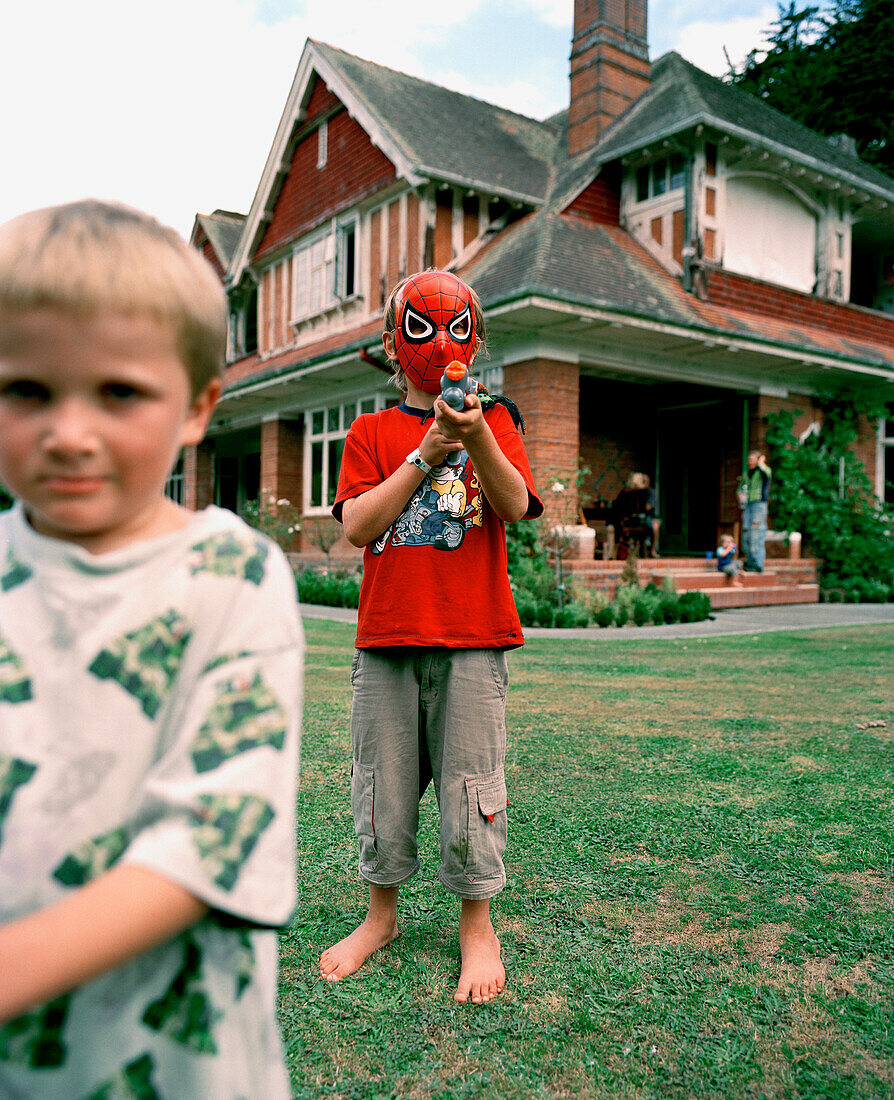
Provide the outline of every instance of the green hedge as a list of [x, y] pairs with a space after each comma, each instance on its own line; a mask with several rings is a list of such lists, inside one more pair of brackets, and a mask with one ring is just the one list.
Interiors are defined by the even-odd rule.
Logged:
[[357, 608], [359, 604], [360, 578], [357, 574], [340, 571], [321, 572], [308, 568], [296, 573], [296, 584], [299, 601], [304, 603], [347, 608]]

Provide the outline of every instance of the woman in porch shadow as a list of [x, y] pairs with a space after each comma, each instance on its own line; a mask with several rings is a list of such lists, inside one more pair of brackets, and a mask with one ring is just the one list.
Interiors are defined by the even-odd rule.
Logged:
[[649, 476], [642, 472], [634, 472], [629, 475], [625, 488], [616, 497], [613, 507], [614, 519], [619, 534], [617, 558], [622, 560], [626, 559], [632, 547], [640, 557], [658, 557], [658, 536], [660, 525], [655, 492], [650, 486]]

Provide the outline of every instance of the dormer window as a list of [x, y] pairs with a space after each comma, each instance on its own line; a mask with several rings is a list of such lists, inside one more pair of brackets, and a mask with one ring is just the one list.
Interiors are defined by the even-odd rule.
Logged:
[[685, 183], [686, 164], [682, 155], [675, 154], [662, 158], [639, 168], [636, 175], [636, 196], [638, 202], [644, 202], [676, 190], [682, 189]]

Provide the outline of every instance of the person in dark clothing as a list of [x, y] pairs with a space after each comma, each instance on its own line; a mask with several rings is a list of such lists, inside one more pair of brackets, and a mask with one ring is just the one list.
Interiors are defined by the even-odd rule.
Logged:
[[651, 489], [648, 475], [641, 472], [630, 473], [625, 487], [616, 497], [613, 508], [615, 522], [620, 534], [618, 546], [618, 559], [626, 559], [632, 545], [643, 556], [658, 557], [657, 544], [660, 522], [657, 512], [655, 491]]

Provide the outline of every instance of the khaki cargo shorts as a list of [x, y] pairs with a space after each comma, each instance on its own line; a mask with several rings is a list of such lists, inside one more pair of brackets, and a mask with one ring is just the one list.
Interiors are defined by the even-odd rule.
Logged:
[[419, 868], [417, 840], [420, 798], [432, 778], [440, 810], [440, 879], [450, 892], [467, 899], [487, 899], [503, 889], [506, 879], [502, 858], [507, 838], [507, 796], [505, 778], [505, 704], [508, 681], [506, 651], [495, 649], [393, 649], [356, 649], [352, 665], [352, 810], [359, 843], [361, 879], [382, 887], [398, 886], [411, 878]]

